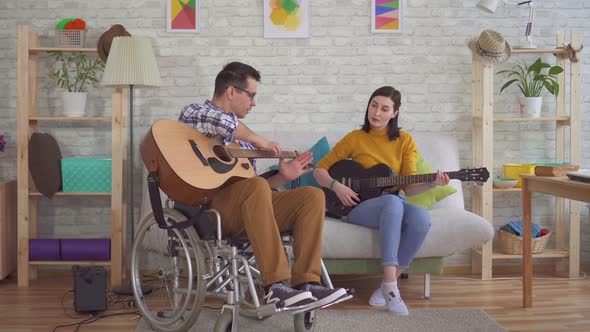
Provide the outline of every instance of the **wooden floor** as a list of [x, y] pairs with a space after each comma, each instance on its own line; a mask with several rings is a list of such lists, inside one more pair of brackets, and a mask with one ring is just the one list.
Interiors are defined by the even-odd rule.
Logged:
[[[534, 287], [534, 307], [526, 309], [521, 307], [522, 300], [521, 283], [520, 279], [484, 281], [478, 280], [476, 275], [446, 276], [432, 276], [432, 301], [421, 300], [423, 281], [422, 276], [411, 275], [409, 279], [400, 280], [401, 293], [410, 310], [422, 308], [481, 308], [501, 325], [511, 331], [590, 331], [590, 279], [570, 280], [563, 278], [555, 278], [554, 274], [535, 274]], [[29, 289], [19, 289], [13, 277], [0, 281], [0, 331], [22, 332], [20, 331], [52, 331], [56, 326], [75, 323], [89, 317], [76, 314], [72, 309], [73, 297], [71, 292], [72, 280], [69, 274], [48, 271], [42, 273], [42, 277], [32, 283]], [[368, 309], [367, 300], [380, 281], [378, 277], [366, 276], [332, 276], [336, 285], [346, 287], [354, 287], [357, 291], [356, 297], [334, 308], [343, 310], [363, 308]], [[121, 315], [102, 319], [82, 327], [80, 331], [134, 331], [138, 321], [135, 315]], [[133, 308], [127, 308], [125, 303], [119, 303], [105, 314], [133, 312]], [[75, 327], [59, 328], [57, 331], [75, 331]], [[208, 306], [216, 306], [219, 302], [209, 302]]]

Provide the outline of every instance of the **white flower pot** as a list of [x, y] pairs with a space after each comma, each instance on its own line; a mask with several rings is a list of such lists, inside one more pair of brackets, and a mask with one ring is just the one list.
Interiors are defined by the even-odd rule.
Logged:
[[542, 103], [543, 97], [520, 97], [520, 112], [522, 117], [531, 117], [536, 118], [540, 117]]
[[87, 92], [63, 92], [62, 98], [63, 98], [64, 111], [64, 115], [69, 116], [85, 116], [85, 107], [87, 96]]

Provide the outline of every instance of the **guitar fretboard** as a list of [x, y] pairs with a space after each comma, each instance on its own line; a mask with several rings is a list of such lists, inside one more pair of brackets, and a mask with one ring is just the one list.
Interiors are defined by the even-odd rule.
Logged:
[[226, 149], [227, 153], [232, 157], [239, 158], [294, 158], [298, 156], [297, 152], [289, 151], [282, 151], [278, 157], [273, 151], [267, 150], [262, 150], [240, 149]]
[[[422, 183], [432, 182], [436, 179], [437, 173], [428, 173], [430, 174], [425, 174], [402, 176], [378, 177], [370, 177], [359, 179], [352, 179], [352, 185], [353, 187], [357, 185], [364, 188], [366, 187], [375, 188], [386, 188], [403, 185], [409, 184]], [[457, 175], [458, 172], [443, 172], [448, 175], [450, 179], [460, 179]]]

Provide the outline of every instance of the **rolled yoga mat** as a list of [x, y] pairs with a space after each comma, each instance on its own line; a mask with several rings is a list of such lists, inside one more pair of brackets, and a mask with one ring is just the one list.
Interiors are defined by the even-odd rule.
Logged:
[[60, 239], [29, 239], [29, 260], [32, 261], [60, 260]]
[[61, 239], [61, 254], [62, 260], [74, 261], [79, 260], [86, 260], [107, 261], [111, 259], [110, 248], [110, 239]]

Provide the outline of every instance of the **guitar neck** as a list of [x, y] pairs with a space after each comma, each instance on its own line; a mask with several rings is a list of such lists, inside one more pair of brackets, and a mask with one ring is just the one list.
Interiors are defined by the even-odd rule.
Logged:
[[273, 151], [267, 150], [242, 149], [226, 149], [227, 153], [232, 157], [239, 158], [294, 158], [298, 156], [297, 152], [289, 151], [281, 151], [280, 155], [277, 156]]
[[[377, 177], [364, 179], [361, 181], [367, 181], [371, 182], [371, 186], [377, 188], [386, 188], [403, 185], [421, 183], [426, 183], [435, 181], [437, 173], [431, 173], [427, 174], [423, 174], [402, 176]], [[450, 179], [460, 179], [457, 174], [459, 172], [443, 172], [448, 175]]]

